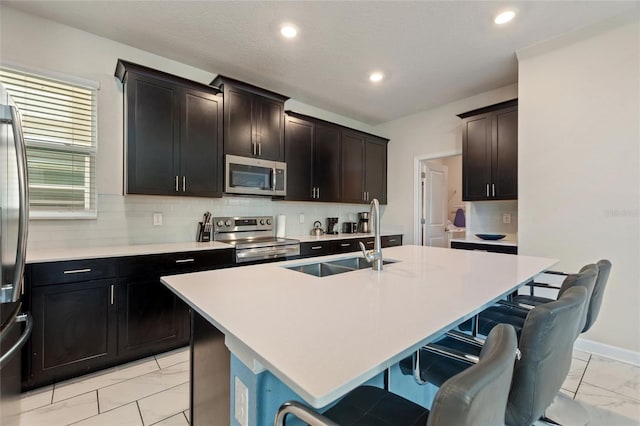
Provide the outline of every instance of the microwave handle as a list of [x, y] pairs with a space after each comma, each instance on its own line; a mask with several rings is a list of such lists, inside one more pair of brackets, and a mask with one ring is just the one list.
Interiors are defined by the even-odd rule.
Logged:
[[277, 182], [276, 181], [277, 169], [274, 167], [272, 170], [272, 190], [276, 190], [276, 186]]

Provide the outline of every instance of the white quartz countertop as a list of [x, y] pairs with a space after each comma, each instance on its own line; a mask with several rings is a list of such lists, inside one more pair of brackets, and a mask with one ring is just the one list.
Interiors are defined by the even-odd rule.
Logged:
[[61, 261], [102, 258], [157, 254], [194, 251], [233, 248], [228, 244], [217, 242], [184, 242], [182, 243], [146, 244], [96, 247], [82, 248], [63, 248], [31, 250], [27, 250], [27, 263], [37, 263]]
[[499, 240], [484, 240], [479, 238], [474, 235], [470, 234], [462, 237], [457, 237], [450, 240], [452, 242], [458, 242], [480, 244], [498, 245], [505, 246], [517, 246], [517, 237], [512, 234], [506, 234], [506, 238]]
[[225, 334], [225, 343], [233, 353], [257, 374], [266, 368], [315, 408], [323, 407], [410, 354], [416, 349], [515, 289], [540, 272], [553, 266], [557, 261], [553, 259], [417, 246], [401, 246], [383, 249], [384, 258], [399, 261], [385, 266], [383, 271], [377, 272], [369, 268], [321, 278], [291, 270], [286, 267], [355, 256], [353, 253], [164, 277], [162, 281], [200, 314]]
[[[28, 250], [27, 255], [27, 263], [37, 263], [61, 261], [128, 256], [170, 253], [205, 250], [211, 250], [229, 248], [234, 248], [231, 245], [215, 241], [206, 243], [196, 242], [166, 243], [150, 244], [139, 244], [96, 247], [59, 248]], [[290, 237], [304, 242], [323, 241], [354, 238], [372, 237], [372, 234], [357, 233], [353, 234], [344, 234], [330, 234], [319, 236], [304, 236]], [[382, 236], [392, 235], [396, 235], [396, 233], [383, 233]]]

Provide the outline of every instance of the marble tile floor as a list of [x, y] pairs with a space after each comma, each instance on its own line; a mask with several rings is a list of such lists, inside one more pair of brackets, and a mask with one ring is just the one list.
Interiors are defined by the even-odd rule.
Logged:
[[[189, 412], [189, 353], [187, 347], [49, 386], [26, 393], [21, 398], [20, 426], [54, 426], [58, 425], [127, 426], [131, 425], [188, 426]], [[561, 391], [580, 402], [588, 411], [593, 426], [640, 426], [640, 367], [627, 364], [575, 350], [570, 372]]]

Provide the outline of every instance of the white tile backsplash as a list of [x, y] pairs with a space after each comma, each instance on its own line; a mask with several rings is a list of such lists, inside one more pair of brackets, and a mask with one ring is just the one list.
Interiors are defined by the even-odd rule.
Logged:
[[[30, 220], [28, 248], [34, 249], [107, 246], [116, 245], [166, 243], [194, 241], [197, 224], [205, 211], [209, 211], [215, 216], [277, 215], [283, 213], [286, 217], [286, 236], [308, 235], [315, 221], [320, 220], [323, 228], [326, 227], [326, 217], [340, 217], [340, 223], [347, 221], [357, 221], [357, 212], [370, 210], [368, 205], [277, 201], [264, 197], [228, 197], [209, 199], [131, 195], [98, 195], [98, 218], [91, 220]], [[154, 212], [163, 213], [163, 226], [152, 226], [152, 216]], [[385, 206], [381, 206], [382, 224], [384, 224], [384, 214]], [[299, 215], [304, 213], [304, 224], [299, 223]]]
[[[492, 233], [515, 234], [518, 232], [518, 204], [517, 200], [510, 200], [508, 201], [493, 201], [471, 202], [467, 203], [466, 219], [467, 231], [468, 234], [484, 233]], [[503, 213], [509, 213], [511, 216], [511, 223], [507, 224], [503, 224]]]

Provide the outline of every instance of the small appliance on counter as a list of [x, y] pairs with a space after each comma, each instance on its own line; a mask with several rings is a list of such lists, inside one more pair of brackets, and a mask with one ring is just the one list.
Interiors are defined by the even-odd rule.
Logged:
[[358, 232], [365, 233], [369, 233], [371, 232], [370, 228], [369, 219], [369, 212], [360, 212], [359, 214], [358, 212], [359, 219], [358, 228]]
[[344, 233], [353, 234], [351, 233], [356, 233], [358, 227], [356, 222], [344, 222], [342, 226], [342, 232]]
[[322, 225], [320, 221], [316, 221], [314, 222], [314, 226], [312, 229], [310, 233], [310, 235], [314, 236], [318, 236], [326, 234], [325, 233], [321, 226]]
[[327, 220], [327, 227], [326, 234], [338, 234], [337, 223], [338, 225], [339, 218], [335, 217], [328, 217]]

